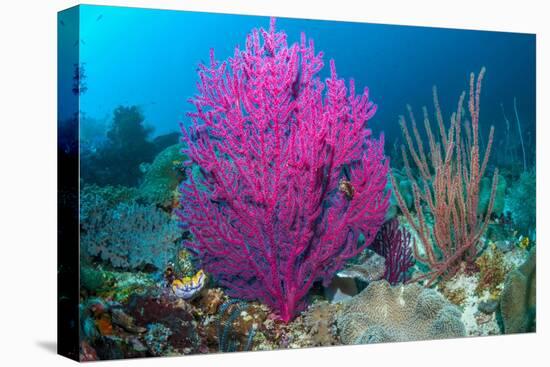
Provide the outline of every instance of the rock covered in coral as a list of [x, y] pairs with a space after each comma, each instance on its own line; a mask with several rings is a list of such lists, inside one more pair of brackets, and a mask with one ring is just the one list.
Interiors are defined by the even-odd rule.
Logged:
[[492, 299], [497, 299], [500, 294], [505, 277], [509, 270], [505, 262], [503, 253], [494, 245], [489, 248], [476, 260], [476, 264], [479, 268], [479, 280], [476, 289], [476, 294], [481, 295], [485, 292], [489, 292]]
[[119, 308], [114, 308], [111, 312], [112, 323], [117, 325], [121, 327], [127, 331], [131, 333], [138, 334], [143, 333], [148, 329], [135, 325], [134, 318], [126, 314], [123, 310]]
[[385, 258], [372, 251], [368, 249], [349, 261], [343, 269], [336, 273], [329, 285], [323, 288], [325, 297], [334, 303], [347, 300], [358, 294], [364, 285], [360, 288], [357, 284], [368, 283], [381, 279], [384, 275], [385, 271]]
[[214, 289], [206, 289], [203, 293], [199, 301], [201, 307], [207, 315], [213, 315], [217, 313], [220, 306], [225, 301], [225, 297], [222, 290], [219, 287]]
[[[121, 203], [112, 208], [106, 207], [99, 202], [99, 207], [93, 210], [94, 215], [88, 215], [85, 219], [81, 219], [81, 249], [90, 256], [97, 257], [117, 268], [137, 268], [152, 265], [162, 270], [176, 255], [177, 249], [176, 240], [181, 237], [181, 233], [176, 222], [168, 214], [154, 206], [134, 203]], [[89, 202], [90, 207], [96, 205]]]
[[461, 313], [459, 309], [448, 301], [439, 293], [433, 289], [424, 288], [418, 284], [411, 284], [404, 286], [391, 287], [387, 281], [383, 280], [372, 283], [346, 305], [338, 317], [337, 322], [342, 342], [346, 344], [355, 344], [423, 340], [462, 337], [466, 334], [464, 326], [461, 320]]
[[259, 336], [259, 330], [269, 314], [268, 309], [264, 306], [255, 302], [245, 302], [234, 299], [230, 299], [218, 306], [217, 314], [214, 321], [206, 325], [206, 329], [207, 341], [211, 344], [217, 345], [217, 350], [222, 352], [249, 351], [253, 349], [256, 343], [256, 336]]
[[166, 350], [169, 346], [168, 338], [172, 335], [172, 331], [168, 328], [162, 324], [158, 323], [153, 323], [148, 325], [146, 334], [144, 338], [147, 346], [152, 355], [157, 356], [161, 356]]
[[502, 319], [503, 329], [505, 334], [531, 332], [536, 330], [536, 248], [533, 248], [530, 252], [527, 260], [517, 269], [509, 273], [505, 281], [501, 296], [500, 305], [500, 314]]
[[510, 212], [514, 223], [521, 233], [532, 236], [529, 232], [534, 231], [536, 224], [536, 177], [535, 172], [523, 172], [518, 181], [514, 182], [511, 187], [508, 195], [505, 201], [505, 210]]
[[478, 305], [478, 310], [483, 313], [489, 315], [493, 313], [497, 310], [499, 304], [497, 300], [489, 299], [490, 300], [485, 300], [481, 301]]
[[497, 322], [495, 313], [490, 312], [494, 299], [489, 292], [480, 293], [476, 292], [480, 279], [479, 273], [466, 272], [464, 268], [451, 279], [439, 283], [438, 287], [443, 296], [460, 308], [462, 312], [461, 319], [466, 331], [467, 336], [480, 336], [497, 335], [501, 334], [500, 329]]
[[[495, 215], [501, 215], [503, 212], [505, 204], [505, 195], [507, 187], [507, 180], [503, 175], [499, 175], [495, 193], [493, 206], [492, 213]], [[480, 183], [480, 190], [478, 208], [478, 213], [481, 215], [486, 212], [488, 207], [491, 196], [491, 181], [488, 177], [484, 177]]]
[[150, 295], [130, 297], [127, 303], [126, 309], [129, 315], [133, 317], [137, 326], [146, 327], [151, 324], [161, 324], [166, 328], [170, 329], [171, 333], [167, 338], [167, 342], [174, 353], [181, 353], [186, 354], [195, 353], [199, 353], [203, 350], [202, 341], [198, 328], [198, 324], [195, 318], [195, 312], [192, 306], [185, 301], [172, 299], [165, 294], [156, 296]]
[[130, 203], [134, 202], [138, 196], [138, 192], [136, 188], [123, 186], [120, 185], [114, 186], [109, 185], [105, 186], [100, 186], [93, 184], [83, 184], [81, 188], [80, 197], [80, 221], [86, 221], [90, 216], [99, 215], [98, 211], [104, 208], [112, 208], [121, 203]]
[[355, 261], [350, 261], [343, 270], [339, 271], [336, 275], [341, 278], [353, 278], [368, 283], [381, 279], [384, 275], [386, 267], [384, 257], [371, 250], [367, 249], [356, 258]]
[[173, 207], [177, 202], [178, 193], [177, 190], [178, 184], [186, 177], [181, 163], [185, 156], [181, 153], [183, 146], [182, 144], [176, 144], [168, 147], [158, 154], [153, 162], [149, 165], [139, 189], [139, 196], [147, 202], [159, 205], [166, 208]]
[[80, 284], [81, 288], [91, 293], [95, 293], [100, 291], [111, 285], [112, 281], [112, 277], [108, 273], [86, 265], [81, 265], [80, 270]]
[[132, 295], [137, 295], [146, 293], [158, 287], [152, 274], [141, 272], [125, 272], [105, 271], [101, 271], [109, 281], [106, 286], [98, 290], [97, 294], [104, 298], [119, 302], [124, 302]]
[[327, 302], [320, 302], [311, 306], [303, 313], [306, 329], [308, 334], [311, 338], [313, 346], [325, 346], [336, 345], [339, 340], [336, 324], [336, 316], [341, 307], [341, 304], [331, 304]]

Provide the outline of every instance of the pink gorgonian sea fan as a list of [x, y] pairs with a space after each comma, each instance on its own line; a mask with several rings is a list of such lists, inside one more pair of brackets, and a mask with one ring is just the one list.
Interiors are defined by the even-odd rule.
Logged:
[[[368, 99], [368, 88], [356, 96], [353, 79], [349, 83], [349, 93], [343, 80], [338, 79], [334, 62], [330, 62], [331, 76], [323, 83], [317, 75], [323, 66], [323, 53], [315, 54], [313, 42], [301, 35], [301, 43], [288, 46], [285, 32], [275, 32], [275, 22], [272, 18], [269, 30], [254, 30], [248, 35], [245, 50], [236, 48], [233, 57], [219, 64], [211, 49], [209, 65], [200, 65], [199, 72], [198, 93], [190, 101], [196, 109], [188, 114], [192, 121], [191, 127], [182, 126], [185, 153], [190, 159], [188, 163], [201, 169], [181, 185], [181, 208], [178, 214], [182, 224], [194, 237], [183, 245], [197, 254], [204, 269], [226, 288], [230, 296], [248, 300], [257, 299], [269, 305], [286, 323], [305, 308], [308, 291], [316, 280], [322, 280], [326, 286], [335, 272], [341, 269], [346, 260], [356, 255], [371, 243], [384, 219], [388, 204], [388, 194], [385, 189], [389, 164], [383, 153], [383, 137], [376, 141], [365, 123], [375, 114], [376, 106]], [[362, 233], [366, 240], [359, 245], [358, 237]]]

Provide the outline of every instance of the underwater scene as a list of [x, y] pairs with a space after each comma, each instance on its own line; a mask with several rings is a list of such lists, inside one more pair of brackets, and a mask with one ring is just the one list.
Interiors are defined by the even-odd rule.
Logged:
[[[75, 324], [80, 361], [413, 341], [534, 332], [536, 328], [536, 177], [535, 34], [526, 34], [97, 6], [79, 6], [59, 13], [59, 127], [58, 156], [78, 163], [77, 202], [72, 209], [79, 228], [78, 243], [63, 243], [67, 250], [78, 248], [78, 319]], [[71, 201], [69, 192], [59, 192], [61, 200]]]

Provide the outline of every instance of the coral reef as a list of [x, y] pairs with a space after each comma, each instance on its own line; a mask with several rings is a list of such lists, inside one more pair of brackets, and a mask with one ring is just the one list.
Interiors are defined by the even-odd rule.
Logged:
[[100, 186], [93, 184], [82, 184], [80, 194], [80, 221], [85, 222], [92, 217], [100, 215], [102, 211], [113, 208], [122, 203], [134, 203], [138, 196], [138, 192], [136, 188], [134, 188], [123, 186]]
[[103, 290], [111, 286], [113, 281], [112, 276], [106, 272], [101, 269], [97, 269], [93, 267], [86, 265], [82, 264], [80, 268], [80, 283], [81, 289], [84, 289], [94, 294]]
[[[456, 113], [452, 114], [449, 130], [445, 128], [435, 86], [433, 91], [435, 112], [440, 134], [438, 141], [433, 134], [426, 107], [424, 110], [424, 124], [429, 143], [430, 160], [426, 155], [423, 143], [418, 130], [412, 109], [408, 107], [416, 148], [403, 115], [400, 122], [410, 155], [420, 175], [418, 179], [414, 178], [411, 166], [404, 146], [402, 146], [402, 153], [408, 178], [412, 183], [415, 209], [418, 219], [413, 218], [399, 189], [396, 179], [391, 176], [392, 185], [400, 207], [405, 217], [420, 239], [421, 246], [414, 246], [414, 255], [417, 260], [429, 267], [429, 271], [416, 279], [428, 279], [428, 286], [443, 277], [448, 279], [457, 273], [463, 261], [472, 269], [479, 250], [478, 244], [487, 227], [492, 212], [498, 181], [498, 170], [494, 170], [490, 198], [485, 215], [477, 215], [480, 184], [486, 170], [493, 140], [494, 128], [491, 128], [484, 156], [481, 161], [479, 143], [479, 116], [481, 85], [485, 71], [483, 67], [476, 80], [473, 72], [470, 77], [469, 106], [470, 122], [463, 125], [462, 114], [465, 92], [460, 96]], [[433, 225], [428, 225], [427, 217], [433, 218]], [[462, 136], [463, 126], [467, 137]]]
[[[492, 216], [498, 216], [502, 215], [505, 207], [505, 201], [507, 186], [507, 181], [504, 176], [499, 174], [498, 178], [498, 182], [494, 196], [494, 201], [492, 211]], [[487, 212], [488, 206], [491, 199], [492, 190], [492, 186], [491, 181], [488, 177], [483, 177], [480, 183], [479, 194], [478, 214], [482, 215]]]
[[247, 351], [252, 350], [256, 333], [266, 318], [268, 313], [266, 308], [256, 303], [248, 303], [234, 299], [230, 299], [219, 306], [217, 319], [215, 324], [216, 326], [216, 333], [219, 351], [225, 352], [242, 351]]
[[491, 298], [496, 299], [500, 296], [500, 292], [505, 278], [509, 270], [504, 261], [504, 256], [502, 252], [496, 248], [496, 245], [493, 245], [488, 249], [476, 260], [476, 264], [479, 268], [479, 280], [475, 291], [477, 295], [482, 295], [485, 291], [489, 292]]
[[185, 171], [179, 167], [184, 158], [181, 153], [182, 144], [175, 144], [167, 148], [158, 154], [145, 173], [143, 180], [139, 188], [139, 194], [146, 202], [156, 204], [166, 208], [173, 208], [177, 202], [178, 196], [178, 192], [177, 188], [179, 184], [185, 177]]
[[162, 356], [169, 345], [168, 340], [172, 334], [171, 330], [162, 324], [158, 323], [153, 323], [148, 325], [146, 334], [144, 338], [147, 346], [152, 355], [157, 356]]
[[[371, 242], [383, 221], [388, 205], [389, 195], [385, 192], [388, 164], [383, 153], [383, 139], [375, 140], [366, 125], [376, 111], [375, 105], [369, 101], [368, 90], [356, 96], [354, 81], [350, 81], [348, 90], [344, 81], [337, 76], [334, 62], [330, 61], [330, 76], [324, 84], [316, 74], [323, 68], [322, 54], [315, 54], [313, 43], [303, 36], [300, 44], [287, 45], [285, 33], [276, 31], [274, 19], [268, 30], [255, 30], [249, 35], [244, 50], [236, 48], [233, 58], [221, 63], [216, 61], [212, 49], [209, 65], [199, 65], [198, 94], [191, 100], [196, 110], [188, 114], [193, 122], [190, 128], [182, 127], [189, 163], [200, 166], [200, 175], [194, 175], [181, 186], [181, 210], [179, 214], [183, 226], [192, 232], [193, 241], [186, 241], [185, 246], [198, 254], [203, 268], [225, 287], [229, 296], [250, 300], [259, 299], [276, 311], [282, 320], [288, 322], [305, 308], [308, 292], [316, 280], [323, 280], [326, 285], [348, 259], [358, 254]], [[357, 245], [360, 233], [366, 238], [361, 247]]]
[[91, 256], [96, 256], [118, 268], [137, 268], [152, 265], [159, 269], [163, 269], [176, 255], [177, 249], [176, 240], [181, 237], [177, 224], [169, 215], [153, 206], [146, 206], [134, 203], [130, 204], [122, 203], [113, 208], [105, 207], [101, 202], [96, 206], [96, 202], [83, 205], [88, 213], [81, 220], [81, 249]]
[[495, 313], [487, 313], [494, 304], [495, 300], [491, 298], [490, 292], [485, 292], [481, 295], [477, 295], [476, 290], [479, 280], [479, 276], [475, 273], [471, 274], [466, 272], [462, 269], [453, 278], [437, 283], [440, 289], [442, 294], [453, 303], [457, 304], [462, 311], [461, 319], [468, 336], [479, 336], [496, 335], [500, 334], [500, 330]]
[[86, 182], [101, 185], [116, 185], [135, 186], [142, 176], [139, 167], [142, 162], [152, 162], [155, 152], [155, 147], [149, 140], [152, 129], [145, 126], [143, 115], [138, 106], [118, 106], [113, 113], [113, 120], [110, 129], [107, 133], [107, 141], [94, 152], [83, 152], [80, 175]]
[[200, 301], [200, 305], [201, 307], [207, 315], [213, 315], [217, 313], [220, 306], [225, 302], [225, 298], [223, 292], [220, 288], [216, 288], [212, 289], [208, 289], [203, 292]]
[[410, 268], [415, 264], [412, 255], [412, 248], [415, 247], [413, 238], [411, 242], [411, 234], [403, 227], [399, 227], [399, 219], [395, 218], [388, 221], [382, 226], [370, 248], [385, 258], [385, 267], [384, 278], [392, 285], [399, 283], [404, 283], [410, 279]]
[[[406, 205], [409, 210], [414, 210], [414, 201], [412, 183], [408, 180], [407, 175], [400, 170], [396, 168], [392, 167], [392, 174], [395, 180], [396, 184], [399, 189], [398, 192], [401, 196], [405, 205]], [[390, 199], [390, 208], [386, 217], [386, 221], [392, 218], [397, 214], [399, 207], [395, 191], [393, 189]], [[388, 180], [388, 189], [392, 189], [391, 181], [392, 180]], [[393, 212], [393, 215], [389, 214]]]
[[505, 281], [500, 300], [500, 314], [502, 321], [503, 332], [507, 334], [516, 333], [521, 333], [535, 331], [536, 327], [536, 248], [531, 248], [528, 259], [517, 269], [509, 273]]
[[141, 272], [114, 272], [102, 270], [104, 276], [108, 281], [103, 288], [97, 290], [97, 295], [105, 299], [120, 302], [124, 302], [132, 295], [141, 295], [158, 287], [152, 274]]
[[325, 346], [336, 345], [339, 341], [336, 324], [336, 316], [341, 307], [341, 304], [331, 304], [327, 302], [318, 302], [308, 308], [303, 317], [306, 330], [312, 341], [313, 346]]
[[523, 172], [518, 181], [514, 182], [511, 187], [505, 202], [505, 209], [511, 213], [512, 219], [515, 227], [525, 235], [533, 236], [532, 232], [534, 231], [536, 224], [536, 179], [535, 172]]
[[336, 273], [336, 276], [340, 278], [351, 278], [359, 280], [366, 283], [369, 283], [383, 278], [386, 271], [386, 266], [384, 257], [371, 250], [367, 249], [348, 262], [343, 269]]
[[412, 284], [393, 287], [386, 281], [378, 281], [372, 283], [344, 307], [337, 320], [337, 324], [340, 331], [341, 340], [345, 344], [354, 344], [407, 341], [448, 338], [465, 336], [465, 329], [462, 323], [460, 310], [443, 298], [443, 296], [433, 289], [427, 289], [417, 284]]
[[458, 306], [463, 306], [467, 299], [466, 289], [460, 287], [456, 288], [452, 288], [448, 286], [448, 282], [441, 282], [438, 284], [438, 288], [442, 295], [452, 303]]
[[[203, 342], [198, 327], [198, 323], [195, 318], [196, 312], [192, 306], [186, 302], [181, 300], [172, 300], [165, 294], [158, 295], [136, 295], [129, 298], [125, 306], [129, 315], [134, 318], [136, 325], [146, 327], [151, 324], [162, 324], [163, 327], [169, 329], [171, 333], [167, 337], [166, 342], [175, 353], [180, 353], [187, 354], [200, 352], [204, 350]], [[159, 343], [165, 339], [161, 338], [155, 339], [155, 335], [158, 337], [165, 335], [159, 327], [159, 333], [151, 335], [151, 341], [156, 342], [157, 351], [163, 349]]]

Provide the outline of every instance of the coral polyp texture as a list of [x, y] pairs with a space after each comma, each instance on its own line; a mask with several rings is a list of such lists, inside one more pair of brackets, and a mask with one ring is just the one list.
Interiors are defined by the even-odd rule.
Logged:
[[[300, 43], [288, 45], [285, 32], [276, 32], [274, 19], [268, 30], [255, 30], [249, 35], [244, 50], [236, 48], [233, 57], [223, 62], [217, 62], [212, 49], [209, 64], [199, 66], [198, 93], [191, 101], [196, 110], [189, 113], [193, 125], [182, 128], [189, 163], [200, 166], [201, 175], [192, 175], [181, 187], [181, 223], [194, 237], [184, 245], [197, 254], [204, 269], [226, 288], [230, 296], [249, 300], [258, 299], [270, 306], [286, 323], [305, 307], [308, 292], [314, 282], [321, 279], [327, 285], [334, 273], [342, 268], [346, 260], [358, 254], [371, 243], [383, 221], [388, 205], [388, 194], [385, 190], [388, 163], [383, 153], [383, 138], [375, 139], [366, 125], [375, 113], [376, 107], [369, 99], [368, 88], [356, 95], [354, 80], [350, 80], [348, 89], [344, 80], [338, 78], [334, 61], [330, 61], [330, 77], [323, 83], [317, 74], [324, 66], [322, 53], [315, 53], [313, 41], [307, 42], [303, 33]], [[364, 234], [365, 242], [358, 242], [359, 234]]]
[[358, 295], [351, 299], [339, 315], [337, 323], [340, 330], [341, 341], [345, 344], [357, 344], [422, 340], [461, 337], [466, 335], [465, 328], [461, 320], [461, 311], [434, 289], [425, 288], [417, 284], [404, 285], [392, 287], [387, 281], [383, 280], [372, 283]]

